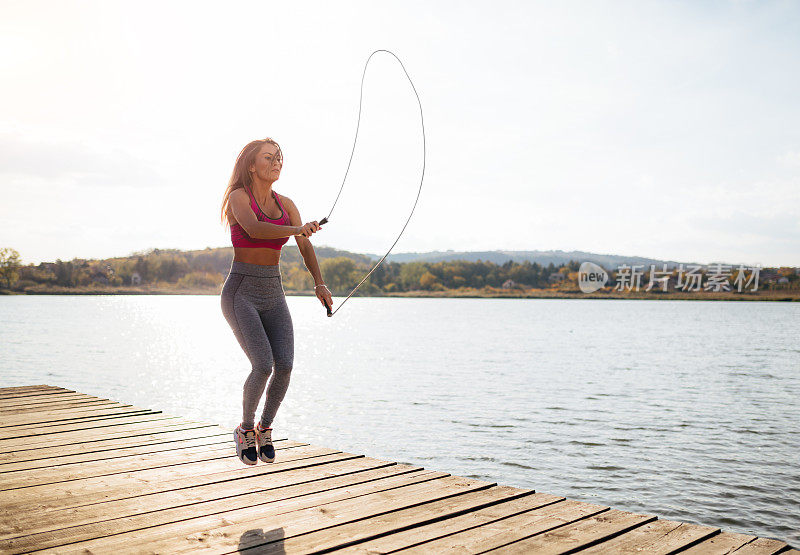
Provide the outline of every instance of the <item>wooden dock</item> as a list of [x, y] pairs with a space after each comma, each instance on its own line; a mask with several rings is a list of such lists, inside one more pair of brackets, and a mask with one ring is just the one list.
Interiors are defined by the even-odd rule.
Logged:
[[275, 437], [276, 462], [245, 467], [236, 457], [232, 430], [51, 386], [0, 387], [0, 552], [5, 553], [174, 553], [185, 552], [222, 553], [315, 553], [335, 551], [339, 553], [571, 553], [720, 553], [753, 554], [800, 553], [781, 541], [624, 511], [544, 493], [476, 480]]

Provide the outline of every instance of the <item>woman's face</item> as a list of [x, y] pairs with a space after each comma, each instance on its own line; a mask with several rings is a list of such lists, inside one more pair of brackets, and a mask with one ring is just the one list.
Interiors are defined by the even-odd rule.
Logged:
[[266, 142], [260, 149], [251, 168], [254, 178], [256, 177], [263, 181], [272, 182], [278, 180], [282, 166], [282, 157], [277, 146]]

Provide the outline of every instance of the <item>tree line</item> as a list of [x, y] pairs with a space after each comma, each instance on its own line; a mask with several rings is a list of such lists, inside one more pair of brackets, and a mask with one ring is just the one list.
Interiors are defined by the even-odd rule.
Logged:
[[[70, 288], [87, 287], [125, 287], [145, 285], [160, 286], [168, 284], [176, 288], [211, 289], [221, 287], [228, 273], [233, 255], [232, 247], [190, 251], [171, 249], [153, 249], [133, 253], [129, 256], [106, 259], [78, 259], [23, 265], [18, 252], [10, 248], [0, 249], [0, 288], [22, 291], [53, 286]], [[580, 261], [574, 261], [558, 266], [527, 261], [519, 263], [510, 260], [501, 265], [486, 261], [457, 261], [442, 262], [383, 262], [370, 276], [357, 293], [365, 295], [423, 290], [430, 291], [495, 288], [518, 289], [557, 287], [576, 287]], [[326, 286], [336, 295], [347, 294], [375, 263], [367, 256], [325, 247], [314, 247]], [[283, 286], [287, 292], [311, 291], [314, 284], [297, 247], [285, 247], [280, 261]], [[780, 268], [775, 275], [788, 276], [791, 289], [798, 285], [797, 272], [790, 268]]]
[[[47, 285], [64, 287], [153, 285], [168, 284], [191, 287], [214, 287], [222, 285], [230, 268], [232, 247], [183, 252], [176, 249], [152, 249], [117, 258], [103, 259], [78, 259], [22, 265], [18, 252], [12, 249], [0, 249], [0, 284], [5, 288], [23, 290], [27, 287]], [[563, 268], [576, 272], [579, 263], [575, 262], [559, 267], [528, 262], [518, 263], [510, 261], [502, 265], [482, 261], [418, 262], [397, 263], [383, 261], [358, 291], [368, 294], [420, 290], [441, 291], [445, 289], [499, 287], [510, 278], [519, 287], [545, 287], [550, 276]], [[375, 263], [367, 256], [322, 247], [315, 248], [324, 280], [333, 293], [348, 292]], [[313, 290], [313, 280], [296, 246], [283, 249], [281, 267], [284, 289], [288, 291]]]

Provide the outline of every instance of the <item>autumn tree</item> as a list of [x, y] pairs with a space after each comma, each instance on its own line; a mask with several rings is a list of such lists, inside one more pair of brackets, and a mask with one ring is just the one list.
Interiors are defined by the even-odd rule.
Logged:
[[436, 276], [427, 270], [420, 278], [420, 287], [424, 290], [431, 290], [437, 282]]
[[354, 261], [345, 257], [337, 257], [323, 260], [320, 264], [320, 269], [326, 284], [331, 291], [338, 290], [342, 290], [355, 285], [357, 274], [356, 267]]
[[12, 248], [0, 248], [0, 278], [5, 281], [5, 286], [9, 288], [19, 279], [19, 268], [21, 265], [21, 260], [19, 252]]

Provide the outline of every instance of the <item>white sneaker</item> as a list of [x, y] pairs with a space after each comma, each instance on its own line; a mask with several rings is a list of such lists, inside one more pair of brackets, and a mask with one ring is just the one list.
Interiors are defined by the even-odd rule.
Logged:
[[247, 465], [253, 465], [257, 464], [256, 430], [243, 430], [240, 424], [234, 431], [234, 439], [236, 443], [236, 447], [237, 455], [242, 462]]
[[258, 458], [263, 462], [273, 462], [275, 459], [275, 450], [271, 438], [272, 427], [266, 428], [262, 428], [260, 422], [256, 426], [255, 430], [256, 432], [256, 443], [258, 451]]

